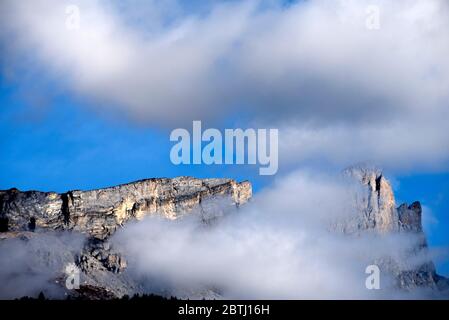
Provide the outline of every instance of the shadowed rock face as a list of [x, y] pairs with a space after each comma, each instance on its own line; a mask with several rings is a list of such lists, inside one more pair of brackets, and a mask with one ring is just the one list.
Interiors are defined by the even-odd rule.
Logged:
[[73, 230], [88, 234], [99, 239], [107, 238], [119, 227], [131, 219], [140, 219], [149, 214], [160, 214], [169, 219], [175, 219], [190, 212], [194, 209], [207, 210], [200, 204], [210, 198], [223, 197], [230, 206], [238, 206], [248, 201], [252, 194], [250, 182], [238, 183], [230, 179], [197, 179], [189, 177], [180, 177], [172, 179], [148, 179], [108, 188], [88, 191], [71, 191], [61, 194], [50, 192], [29, 191], [24, 192], [14, 189], [0, 191], [0, 217], [11, 231], [27, 230], [31, 219], [34, 218], [36, 227], [58, 230]]

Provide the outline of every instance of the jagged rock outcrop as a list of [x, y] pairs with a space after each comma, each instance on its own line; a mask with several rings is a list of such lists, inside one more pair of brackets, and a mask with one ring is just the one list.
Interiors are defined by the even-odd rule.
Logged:
[[[428, 257], [428, 247], [422, 224], [422, 208], [420, 202], [416, 201], [409, 205], [405, 202], [397, 208], [393, 191], [389, 181], [385, 178], [380, 170], [361, 167], [356, 167], [345, 170], [345, 174], [356, 179], [361, 183], [362, 189], [355, 193], [356, 216], [343, 223], [343, 233], [354, 234], [369, 231], [383, 235], [388, 234], [410, 234], [415, 240], [415, 245], [406, 251], [402, 257], [405, 261], [411, 257]], [[438, 275], [434, 265], [430, 258], [426, 261], [412, 266], [405, 264], [390, 257], [380, 257], [374, 262], [380, 265], [386, 272], [394, 275], [397, 286], [403, 289], [411, 290], [417, 287], [436, 289], [447, 289], [448, 279]]]
[[[87, 271], [95, 269], [94, 264], [97, 264], [97, 260], [107, 270], [114, 273], [119, 273], [124, 270], [128, 266], [126, 260], [122, 257], [120, 253], [113, 250], [113, 249], [108, 241], [99, 240], [95, 238], [90, 238], [86, 244], [82, 253], [77, 256], [77, 264], [83, 271]], [[93, 263], [95, 259], [95, 263]]]
[[356, 217], [351, 223], [347, 223], [345, 232], [350, 233], [366, 230], [373, 230], [377, 232], [382, 233], [405, 231], [413, 231], [422, 232], [421, 214], [422, 212], [420, 202], [415, 202], [410, 206], [403, 204], [397, 209], [394, 194], [389, 181], [385, 178], [380, 170], [361, 167], [353, 167], [343, 172], [349, 177], [354, 178], [361, 184], [362, 189], [355, 192]]
[[208, 199], [220, 196], [231, 206], [238, 206], [248, 201], [252, 194], [251, 185], [248, 181], [240, 183], [230, 179], [198, 179], [190, 177], [180, 177], [172, 179], [165, 178], [144, 180], [108, 188], [88, 191], [71, 191], [61, 194], [50, 192], [30, 191], [22, 192], [16, 189], [0, 191], [0, 223], [4, 229], [14, 231], [27, 230], [31, 219], [35, 219], [36, 227], [57, 230], [73, 230], [88, 234], [99, 239], [104, 239], [113, 234], [116, 229], [128, 221], [134, 219], [140, 219], [149, 214], [160, 214], [169, 219], [175, 219], [197, 208], [208, 210], [202, 207], [202, 203]]

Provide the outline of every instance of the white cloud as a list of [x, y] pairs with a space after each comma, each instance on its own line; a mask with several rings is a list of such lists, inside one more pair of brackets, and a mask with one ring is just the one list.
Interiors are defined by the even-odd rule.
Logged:
[[368, 124], [350, 126], [339, 124], [325, 126], [317, 128], [309, 125], [299, 126], [286, 126], [280, 132], [280, 163], [287, 167], [293, 167], [299, 163], [309, 163], [327, 164], [337, 168], [343, 168], [351, 165], [355, 162], [369, 163], [382, 168], [400, 173], [412, 170], [428, 170], [432, 171], [447, 170], [449, 142], [445, 127], [446, 117], [432, 119], [410, 120], [405, 116], [403, 120], [398, 119], [390, 122], [381, 121]]
[[[134, 0], [129, 7], [113, 1], [72, 1], [80, 7], [80, 30], [65, 29], [65, 2], [40, 0], [27, 3], [16, 1], [3, 1], [1, 5], [2, 40], [9, 70], [15, 55], [21, 72], [32, 70], [36, 65], [41, 75], [62, 79], [77, 93], [100, 101], [105, 111], [118, 110], [137, 120], [161, 126], [188, 125], [195, 119], [219, 121], [242, 113], [259, 125], [276, 126], [287, 132], [286, 141], [297, 141], [301, 147], [288, 155], [289, 160], [297, 162], [319, 156], [321, 160], [340, 165], [368, 159], [389, 167], [448, 169], [449, 141], [444, 120], [448, 118], [449, 72], [449, 6], [444, 0], [389, 1], [385, 0], [335, 1], [319, 0], [300, 2], [287, 6], [261, 1], [214, 3], [202, 6], [200, 11], [189, 11], [175, 1], [145, 3]], [[380, 30], [366, 29], [366, 7], [378, 4], [380, 11]], [[23, 65], [22, 57], [33, 56], [32, 64]]]

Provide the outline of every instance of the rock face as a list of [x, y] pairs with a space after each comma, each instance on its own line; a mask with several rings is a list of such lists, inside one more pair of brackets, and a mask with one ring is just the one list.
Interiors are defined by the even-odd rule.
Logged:
[[169, 219], [175, 219], [196, 209], [207, 211], [201, 204], [207, 200], [219, 196], [227, 200], [230, 206], [239, 206], [248, 201], [252, 194], [251, 186], [249, 182], [238, 183], [230, 179], [197, 179], [189, 177], [181, 177], [172, 179], [148, 179], [108, 188], [88, 191], [71, 191], [61, 194], [50, 192], [29, 191], [24, 192], [14, 189], [0, 191], [0, 223], [3, 229], [13, 231], [28, 230], [31, 218], [34, 218], [36, 227], [57, 230], [72, 230], [82, 232], [99, 239], [104, 239], [113, 234], [116, 229], [128, 221], [134, 219], [140, 219], [149, 214], [160, 214]]
[[[90, 299], [120, 297], [126, 294], [143, 293], [143, 289], [123, 272], [128, 264], [120, 253], [111, 248], [108, 238], [119, 228], [129, 221], [141, 219], [147, 215], [161, 215], [168, 219], [175, 219], [191, 213], [199, 213], [203, 220], [211, 220], [217, 216], [217, 208], [212, 205], [213, 201], [220, 199], [220, 208], [226, 207], [233, 208], [238, 207], [248, 201], [252, 195], [251, 184], [247, 181], [239, 183], [230, 179], [198, 179], [190, 177], [180, 177], [172, 179], [161, 178], [144, 180], [108, 188], [88, 191], [71, 191], [64, 193], [30, 191], [22, 192], [16, 189], [0, 191], [0, 240], [36, 241], [49, 232], [66, 231], [76, 231], [86, 235], [87, 239], [79, 252], [65, 259], [65, 263], [75, 263], [81, 271], [81, 286], [79, 290], [66, 293], [72, 295], [80, 295]], [[45, 255], [51, 261], [55, 256], [59, 260], [62, 253], [49, 252]], [[47, 264], [39, 256], [38, 261]]]
[[373, 230], [380, 233], [385, 233], [405, 231], [409, 231], [422, 232], [422, 227], [421, 216], [422, 210], [419, 202], [415, 202], [410, 206], [404, 203], [396, 209], [395, 197], [391, 186], [389, 182], [382, 174], [380, 170], [361, 168], [352, 168], [345, 171], [345, 174], [354, 178], [361, 183], [362, 187], [361, 191], [355, 193], [356, 198], [355, 200], [357, 211], [356, 224], [347, 224], [347, 227], [355, 230], [345, 230], [349, 232], [368, 230]]
[[361, 217], [361, 223], [358, 227], [361, 229], [374, 229], [382, 233], [400, 230], [399, 229], [399, 219], [395, 206], [395, 201], [392, 189], [389, 183], [380, 172], [372, 170], [359, 170], [358, 172], [353, 170], [352, 174], [356, 176], [360, 181], [362, 185], [367, 187], [366, 193], [361, 196], [356, 202], [360, 209], [358, 210], [362, 213]]
[[[362, 184], [362, 190], [356, 193], [356, 200], [357, 216], [344, 223], [343, 232], [351, 234], [368, 231], [382, 235], [400, 234], [409, 235], [416, 240], [416, 245], [405, 253], [404, 260], [410, 257], [423, 256], [428, 258], [428, 247], [422, 224], [422, 208], [420, 202], [416, 201], [409, 205], [405, 203], [396, 208], [395, 199], [391, 185], [379, 170], [362, 168], [352, 168], [345, 171], [346, 174], [357, 179]], [[390, 257], [382, 257], [376, 262], [383, 269], [394, 276], [397, 282], [397, 286], [403, 289], [411, 290], [417, 287], [447, 290], [449, 280], [436, 274], [434, 263], [429, 259], [412, 266], [404, 265]]]

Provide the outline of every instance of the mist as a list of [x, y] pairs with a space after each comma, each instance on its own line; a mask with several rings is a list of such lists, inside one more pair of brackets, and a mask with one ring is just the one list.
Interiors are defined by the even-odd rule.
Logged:
[[335, 223], [353, 217], [356, 213], [352, 205], [356, 186], [338, 177], [297, 172], [280, 180], [272, 187], [257, 194], [252, 202], [236, 210], [226, 208], [227, 213], [205, 226], [201, 214], [192, 214], [175, 221], [167, 221], [160, 217], [151, 216], [137, 223], [131, 223], [116, 233], [112, 240], [129, 261], [128, 272], [141, 281], [149, 292], [186, 298], [199, 298], [203, 296], [210, 298], [253, 299], [337, 299], [418, 298], [428, 297], [428, 292], [417, 290], [412, 295], [396, 290], [389, 272], [381, 272], [381, 290], [368, 290], [365, 285], [366, 278], [365, 269], [379, 259], [390, 257], [399, 263], [399, 268], [409, 270], [429, 260], [425, 254], [414, 256], [412, 260], [407, 258], [406, 251], [418, 244], [419, 238], [409, 234], [381, 235], [366, 231], [356, 235], [343, 234], [334, 230]]
[[74, 263], [75, 255], [81, 252], [82, 247], [86, 237], [78, 233], [68, 232], [38, 232], [34, 233], [26, 232], [19, 236], [0, 240], [0, 299], [11, 299], [20, 298], [26, 296], [36, 298], [42, 291], [46, 297], [56, 299], [64, 298], [66, 292], [64, 284], [66, 278], [65, 271], [65, 267], [70, 263]]

